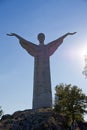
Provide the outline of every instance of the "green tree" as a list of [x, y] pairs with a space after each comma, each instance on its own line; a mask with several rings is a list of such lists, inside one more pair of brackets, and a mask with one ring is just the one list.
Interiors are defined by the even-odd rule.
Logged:
[[87, 114], [87, 109], [86, 111], [87, 105], [87, 97], [82, 91], [82, 89], [81, 89], [76, 86], [71, 86], [71, 84], [67, 84], [69, 85], [65, 84], [65, 86], [63, 83], [58, 85], [55, 87], [56, 92], [55, 95], [55, 97], [54, 110], [61, 114], [65, 115], [66, 116], [70, 119], [75, 120], [73, 119], [79, 120], [83, 120], [83, 117], [86, 112]]

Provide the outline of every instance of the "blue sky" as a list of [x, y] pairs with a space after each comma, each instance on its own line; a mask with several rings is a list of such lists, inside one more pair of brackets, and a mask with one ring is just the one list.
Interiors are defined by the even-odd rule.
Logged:
[[76, 85], [83, 90], [84, 93], [87, 94], [87, 89], [86, 91], [87, 84], [87, 80], [82, 74], [83, 69], [85, 64], [84, 65], [84, 60], [83, 51], [87, 50], [87, 0], [14, 0], [16, 1], [10, 0], [0, 0], [0, 106], [2, 106], [4, 113], [5, 114], [9, 113], [10, 114], [14, 113], [15, 111], [27, 109], [31, 109], [32, 107], [33, 84], [34, 59], [22, 48], [21, 47], [18, 41], [15, 37], [9, 37], [5, 35], [8, 33], [14, 32], [20, 35], [26, 39], [33, 42], [33, 43], [38, 44], [37, 35], [37, 34], [41, 32], [45, 33], [46, 37], [45, 44], [49, 43], [49, 42], [54, 40], [68, 32], [72, 32], [76, 31], [78, 33], [72, 36], [69, 36], [65, 39], [63, 43], [57, 50], [50, 58], [51, 79], [52, 85], [52, 93], [54, 98], [55, 89], [55, 85], [62, 83], [67, 84], [71, 83], [73, 85], [71, 86]]

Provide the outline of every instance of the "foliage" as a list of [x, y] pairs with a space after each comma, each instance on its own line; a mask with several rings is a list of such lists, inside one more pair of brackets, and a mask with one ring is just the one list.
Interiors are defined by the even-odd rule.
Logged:
[[0, 106], [0, 118], [2, 116], [3, 112], [3, 111]]
[[58, 85], [55, 87], [56, 92], [55, 97], [55, 99], [54, 110], [57, 111], [57, 112], [62, 114], [68, 117], [68, 119], [70, 119], [75, 120], [73, 119], [79, 120], [83, 120], [83, 116], [86, 112], [87, 113], [86, 109], [87, 107], [87, 97], [82, 91], [82, 89], [81, 89], [76, 86], [71, 86], [71, 84], [67, 84], [69, 85], [65, 84], [65, 86], [63, 83]]

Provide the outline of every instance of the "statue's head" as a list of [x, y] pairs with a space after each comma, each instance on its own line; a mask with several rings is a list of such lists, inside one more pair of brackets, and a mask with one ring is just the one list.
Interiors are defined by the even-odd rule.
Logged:
[[45, 39], [45, 35], [43, 33], [39, 33], [37, 37], [40, 43], [43, 44]]

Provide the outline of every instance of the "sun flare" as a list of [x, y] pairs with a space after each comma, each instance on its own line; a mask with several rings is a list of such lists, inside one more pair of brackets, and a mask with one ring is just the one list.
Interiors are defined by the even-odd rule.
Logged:
[[86, 56], [87, 54], [87, 49], [83, 49], [81, 52], [82, 57], [83, 56]]

